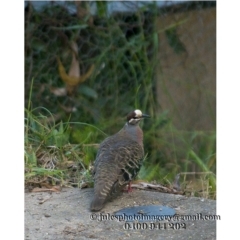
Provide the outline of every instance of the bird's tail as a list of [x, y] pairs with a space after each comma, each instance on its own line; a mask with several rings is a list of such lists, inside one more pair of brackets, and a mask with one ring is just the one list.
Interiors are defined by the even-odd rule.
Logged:
[[94, 196], [94, 197], [90, 205], [90, 210], [93, 211], [98, 211], [102, 209], [104, 207], [105, 199], [102, 199], [97, 196]]

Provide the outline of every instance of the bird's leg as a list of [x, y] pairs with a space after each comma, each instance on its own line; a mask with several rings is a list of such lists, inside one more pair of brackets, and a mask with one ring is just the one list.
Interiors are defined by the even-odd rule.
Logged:
[[133, 189], [131, 187], [131, 182], [129, 182], [127, 192], [129, 193], [133, 191]]
[[133, 191], [133, 190], [131, 186], [131, 182], [129, 182], [128, 185], [128, 187], [123, 189], [123, 192], [125, 192], [129, 193]]

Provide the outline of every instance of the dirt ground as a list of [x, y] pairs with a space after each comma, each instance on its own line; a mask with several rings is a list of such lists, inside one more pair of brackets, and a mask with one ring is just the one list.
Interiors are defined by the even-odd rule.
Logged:
[[[142, 239], [205, 239], [205, 240], [216, 239], [216, 220], [203, 220], [202, 217], [212, 218], [216, 213], [216, 201], [193, 197], [187, 197], [180, 195], [176, 195], [151, 191], [137, 190], [137, 189], [130, 193], [125, 193], [113, 201], [106, 204], [105, 208], [101, 211], [94, 214], [90, 212], [89, 207], [93, 193], [93, 189], [71, 189], [65, 188], [59, 193], [49, 193], [45, 192], [37, 193], [25, 193], [25, 239], [33, 240], [38, 239], [56, 239], [60, 240], [65, 239], [102, 239], [116, 239], [114, 240], [129, 239], [133, 240]], [[135, 206], [141, 205], [160, 205], [173, 208], [179, 216], [190, 215], [198, 218], [195, 220], [188, 220], [184, 219], [177, 221], [140, 222], [142, 223], [120, 221], [108, 219], [102, 220], [102, 216], [107, 216], [112, 217], [113, 213], [126, 207]], [[96, 218], [99, 220], [93, 220], [90, 218]]]

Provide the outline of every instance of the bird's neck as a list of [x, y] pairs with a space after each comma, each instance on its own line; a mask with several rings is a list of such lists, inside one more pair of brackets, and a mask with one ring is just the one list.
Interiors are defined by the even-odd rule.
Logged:
[[137, 141], [142, 147], [143, 145], [143, 134], [142, 130], [137, 123], [137, 125], [132, 125], [128, 123], [127, 122], [122, 130], [125, 131], [126, 134], [135, 141]]

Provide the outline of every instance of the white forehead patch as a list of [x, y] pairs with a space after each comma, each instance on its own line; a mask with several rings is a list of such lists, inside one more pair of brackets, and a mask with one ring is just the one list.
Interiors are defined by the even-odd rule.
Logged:
[[137, 110], [134, 111], [136, 115], [136, 117], [142, 117], [142, 112], [141, 111], [137, 109]]

